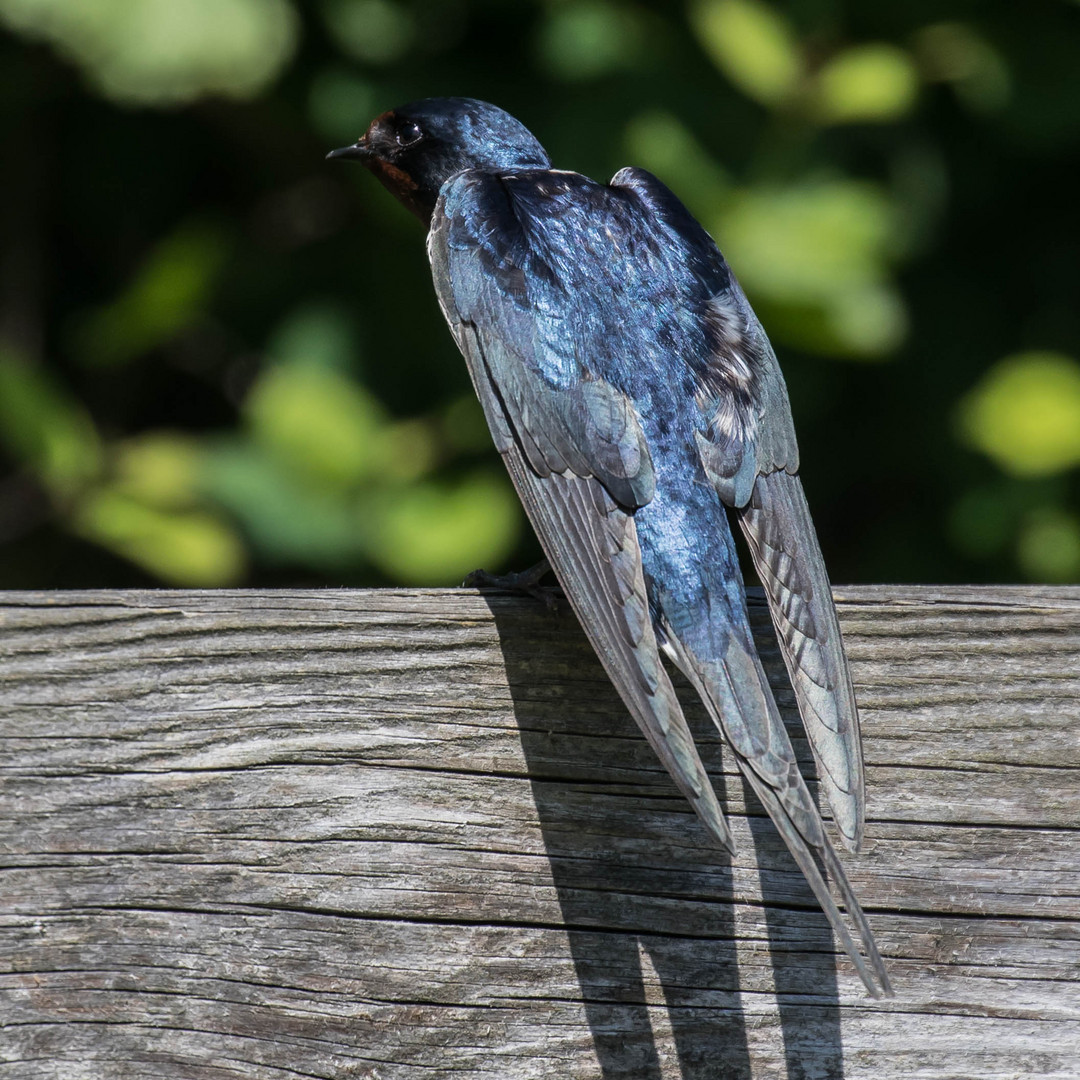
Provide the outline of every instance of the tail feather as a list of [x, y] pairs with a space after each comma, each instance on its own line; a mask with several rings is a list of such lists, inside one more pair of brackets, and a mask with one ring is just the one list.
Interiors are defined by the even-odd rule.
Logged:
[[[665, 627], [667, 653], [695, 687], [722, 734], [734, 750], [739, 767], [762, 803], [809, 884], [837, 936], [872, 997], [893, 995], [892, 985], [865, 916], [823, 827], [823, 822], [798, 769], [792, 747], [757, 654], [732, 631], [719, 661], [701, 662]], [[844, 906], [861, 939], [866, 958], [861, 955], [816, 860], [815, 853], [836, 884]]]
[[[762, 780], [751, 767], [740, 762], [744, 774], [777, 827], [788, 848], [807, 880], [830, 924], [871, 995], [876, 998], [893, 996], [894, 992], [885, 966], [863, 911], [848, 881], [834, 849], [824, 834], [821, 845], [813, 848], [806, 842], [786, 812], [786, 808], [774, 789]], [[813, 856], [813, 850], [819, 854], [831, 878], [835, 881], [845, 908], [857, 930], [869, 963], [864, 960]]]

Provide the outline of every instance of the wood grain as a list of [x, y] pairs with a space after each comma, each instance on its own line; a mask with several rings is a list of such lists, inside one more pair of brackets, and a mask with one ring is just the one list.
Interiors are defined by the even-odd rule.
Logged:
[[[747, 1078], [1078, 1078], [1080, 1062], [1080, 589], [864, 587], [837, 590], [865, 731], [870, 819], [865, 853], [843, 859], [894, 977], [895, 1000], [867, 1000], [803, 880], [687, 694], [684, 698], [740, 847], [735, 860], [716, 849], [655, 761], [566, 610], [551, 616], [533, 601], [470, 591], [0, 593], [0, 1080], [94, 1078], [433, 1080], [437, 1077], [743, 1080]], [[760, 597], [752, 607], [771, 678], [789, 716], [794, 708]]]

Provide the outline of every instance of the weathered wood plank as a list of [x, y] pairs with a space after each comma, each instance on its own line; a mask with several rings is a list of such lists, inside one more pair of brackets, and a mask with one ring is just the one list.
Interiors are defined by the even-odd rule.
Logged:
[[[0, 1078], [501, 1078], [986, 1077], [1077, 1077], [1080, 1048], [1080, 588], [875, 588], [838, 590], [864, 723], [870, 806], [867, 852], [844, 859], [892, 971], [896, 1000], [868, 1001], [766, 817], [723, 756], [700, 711], [688, 705], [740, 846], [733, 861], [714, 848], [641, 739], [569, 614], [550, 616], [528, 601], [464, 591], [0, 593]], [[755, 604], [760, 641], [783, 706], [792, 709], [763, 609]]]

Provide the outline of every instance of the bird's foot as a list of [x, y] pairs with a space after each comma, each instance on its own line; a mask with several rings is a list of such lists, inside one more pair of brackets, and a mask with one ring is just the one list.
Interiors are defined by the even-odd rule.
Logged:
[[463, 582], [463, 588], [495, 588], [524, 594], [540, 601], [552, 612], [557, 610], [555, 590], [541, 586], [540, 582], [551, 570], [548, 560], [544, 559], [527, 570], [501, 575], [495, 575], [481, 569], [476, 570], [468, 574]]

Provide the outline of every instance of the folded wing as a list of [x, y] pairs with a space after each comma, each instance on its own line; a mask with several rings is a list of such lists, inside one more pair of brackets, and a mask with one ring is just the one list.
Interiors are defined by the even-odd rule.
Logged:
[[820, 781], [845, 846], [858, 850], [864, 830], [864, 774], [858, 712], [830, 584], [798, 473], [799, 459], [785, 384], [769, 341], [735, 283], [709, 303], [713, 316], [714, 363], [719, 370], [736, 366], [747, 372], [751, 399], [741, 416], [725, 408], [725, 387], [716, 384], [714, 394], [706, 379], [700, 398], [703, 425], [696, 438], [703, 465], [722, 500], [734, 509], [765, 592], [784, 660], [818, 768]]
[[723, 502], [735, 511], [768, 598], [771, 615], [826, 795], [845, 846], [857, 851], [864, 831], [864, 774], [858, 713], [829, 581], [798, 476], [799, 456], [785, 383], [767, 336], [718, 250], [703, 229], [660, 181], [641, 169], [623, 169], [611, 183], [633, 191], [665, 227], [673, 241], [694, 254], [696, 278], [712, 290], [700, 314], [711, 345], [704, 363], [695, 357], [696, 402], [702, 416], [696, 442], [703, 467]]
[[602, 380], [563, 377], [561, 387], [546, 379], [527, 314], [512, 304], [503, 277], [513, 278], [513, 266], [498, 274], [477, 254], [483, 245], [473, 231], [486, 221], [476, 204], [491, 195], [482, 188], [497, 179], [465, 176], [452, 183], [437, 207], [429, 236], [429, 250], [438, 298], [466, 362], [492, 434], [547, 557], [599, 658], [656, 753], [716, 839], [731, 851], [732, 837], [662, 662], [652, 626], [632, 510], [652, 498], [654, 483], [651, 458], [632, 402]]

